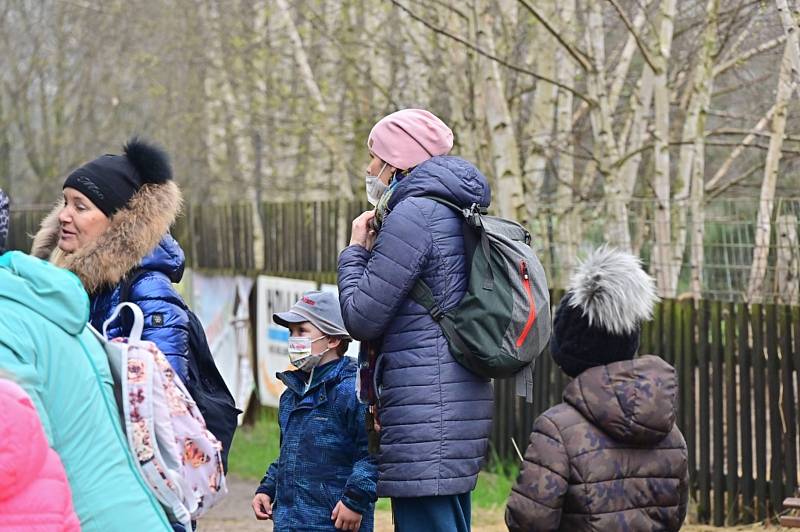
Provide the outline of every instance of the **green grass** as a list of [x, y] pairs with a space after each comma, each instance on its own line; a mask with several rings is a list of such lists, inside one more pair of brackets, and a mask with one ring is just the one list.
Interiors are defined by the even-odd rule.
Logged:
[[516, 479], [519, 469], [517, 463], [506, 462], [494, 459], [490, 461], [488, 468], [479, 474], [476, 488], [473, 492], [472, 501], [473, 506], [491, 509], [505, 506], [512, 487]]
[[253, 425], [239, 427], [235, 434], [229, 455], [229, 472], [244, 479], [259, 481], [263, 476], [267, 468], [279, 456], [280, 442], [280, 434], [277, 419], [277, 410], [263, 407], [258, 413], [258, 417]]
[[[229, 457], [229, 472], [241, 478], [256, 481], [260, 480], [270, 463], [278, 457], [280, 445], [277, 418], [277, 411], [273, 409], [261, 409], [253, 425], [241, 427], [236, 431]], [[500, 461], [494, 457], [490, 461], [488, 468], [480, 473], [476, 487], [472, 495], [472, 503], [474, 507], [490, 509], [504, 507], [519, 468], [516, 463]], [[389, 499], [381, 498], [375, 507], [378, 511], [390, 509]]]

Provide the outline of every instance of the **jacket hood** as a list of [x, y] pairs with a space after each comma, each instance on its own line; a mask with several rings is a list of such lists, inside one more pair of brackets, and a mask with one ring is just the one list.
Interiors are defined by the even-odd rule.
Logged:
[[141, 260], [141, 267], [147, 270], [154, 271], [158, 271], [164, 273], [172, 282], [177, 283], [182, 279], [185, 265], [185, 258], [184, 253], [178, 242], [169, 234], [166, 234], [152, 251], [145, 257]]
[[491, 193], [487, 179], [473, 164], [461, 158], [452, 156], [439, 156], [426, 160], [405, 176], [401, 177], [394, 189], [387, 208], [391, 209], [406, 197], [434, 196], [447, 200], [460, 206], [467, 207], [475, 203], [487, 208], [491, 201]]
[[641, 445], [651, 445], [659, 442], [671, 432], [675, 423], [678, 384], [675, 369], [659, 357], [648, 355], [636, 359], [617, 362], [588, 369], [569, 383], [564, 392], [564, 400], [579, 411], [582, 415], [617, 441]]
[[109, 228], [96, 241], [73, 253], [67, 254], [57, 248], [59, 229], [58, 214], [62, 206], [61, 201], [42, 222], [39, 230], [34, 239], [31, 253], [37, 257], [48, 260], [61, 267], [68, 269], [78, 275], [87, 291], [93, 294], [104, 288], [117, 285], [130, 270], [140, 265], [163, 272], [172, 278], [178, 272], [182, 273], [183, 254], [176, 242], [170, 237], [164, 237], [179, 213], [182, 201], [181, 194], [176, 184], [170, 181], [162, 184], [148, 184], [141, 187], [126, 205], [112, 216]]
[[88, 297], [78, 278], [71, 273], [39, 259], [17, 252], [7, 252], [0, 257], [0, 307], [6, 298], [22, 305], [53, 323], [71, 335], [77, 335], [84, 329], [89, 319], [89, 302]]
[[27, 486], [36, 479], [44, 466], [49, 448], [35, 408], [31, 400], [19, 386], [7, 379], [0, 379], [0, 432], [3, 436], [0, 440], [0, 471], [5, 472], [0, 477], [0, 500], [8, 499], [24, 491]]

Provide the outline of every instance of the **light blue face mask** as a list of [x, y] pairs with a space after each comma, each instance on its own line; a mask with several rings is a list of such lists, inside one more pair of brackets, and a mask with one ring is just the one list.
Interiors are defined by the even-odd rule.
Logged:
[[365, 177], [366, 185], [367, 199], [371, 205], [376, 206], [385, 192], [389, 187], [378, 178], [383, 172], [388, 164], [389, 163], [384, 163], [384, 164], [376, 176], [368, 175]]

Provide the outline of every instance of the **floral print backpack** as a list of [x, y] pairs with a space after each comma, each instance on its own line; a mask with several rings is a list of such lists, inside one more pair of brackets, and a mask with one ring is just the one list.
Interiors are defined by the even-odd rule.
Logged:
[[[191, 521], [200, 517], [228, 493], [221, 458], [221, 444], [207, 429], [203, 418], [191, 396], [163, 354], [154, 343], [141, 340], [144, 320], [142, 310], [132, 302], [118, 305], [111, 317], [104, 323], [102, 336], [97, 333], [106, 350], [114, 382], [116, 396], [128, 441], [138, 467], [145, 481], [166, 510], [169, 518], [184, 525], [187, 530], [191, 530]], [[129, 338], [107, 341], [106, 336], [108, 325], [127, 307], [135, 316]]]

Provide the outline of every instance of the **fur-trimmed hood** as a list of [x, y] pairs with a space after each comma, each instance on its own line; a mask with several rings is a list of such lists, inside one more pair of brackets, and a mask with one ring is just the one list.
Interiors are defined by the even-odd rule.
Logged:
[[71, 271], [79, 277], [88, 293], [93, 294], [102, 289], [117, 285], [130, 270], [140, 265], [150, 266], [142, 261], [152, 253], [169, 255], [182, 272], [182, 252], [178, 258], [171, 248], [174, 241], [159, 245], [180, 212], [182, 197], [178, 187], [172, 180], [162, 184], [147, 184], [141, 187], [124, 208], [112, 215], [109, 229], [93, 243], [73, 253], [65, 254], [57, 246], [60, 225], [58, 215], [63, 205], [60, 201], [42, 222], [33, 242], [31, 254]]

